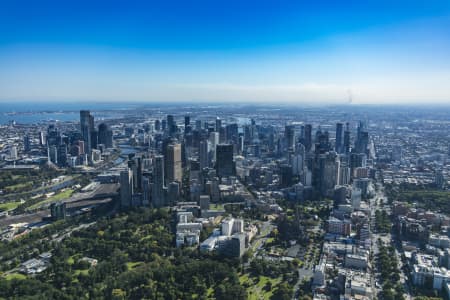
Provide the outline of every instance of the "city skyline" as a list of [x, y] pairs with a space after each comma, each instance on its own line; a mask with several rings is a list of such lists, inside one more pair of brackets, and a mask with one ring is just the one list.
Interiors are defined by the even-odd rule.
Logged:
[[161, 3], [135, 1], [128, 5], [98, 1], [91, 3], [63, 4], [52, 1], [46, 1], [38, 4], [14, 2], [2, 3], [0, 29], [0, 102], [29, 101], [68, 101], [205, 102], [230, 102], [364, 104], [447, 103], [450, 98], [450, 31], [450, 4], [446, 1], [429, 1], [426, 5], [419, 1], [378, 1], [374, 3], [335, 3], [329, 1], [313, 4], [303, 1], [296, 2], [286, 1], [277, 5], [264, 1], [229, 2], [225, 3], [201, 1], [188, 4], [176, 1]]

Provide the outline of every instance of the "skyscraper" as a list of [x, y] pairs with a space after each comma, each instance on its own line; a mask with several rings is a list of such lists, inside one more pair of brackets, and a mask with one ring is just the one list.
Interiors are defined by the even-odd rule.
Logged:
[[311, 124], [307, 124], [306, 123], [305, 128], [304, 144], [306, 152], [308, 152], [311, 150], [312, 144], [312, 126]]
[[24, 152], [26, 153], [30, 151], [31, 149], [31, 144], [29, 135], [28, 134], [24, 136], [24, 142], [23, 140], [24, 146]]
[[344, 146], [343, 152], [347, 154], [350, 152], [350, 131], [349, 124], [347, 121], [346, 125], [346, 129], [344, 133], [344, 143], [343, 148]]
[[157, 208], [165, 206], [165, 201], [164, 178], [164, 156], [160, 155], [154, 156], [153, 165], [153, 174], [152, 197], [152, 205]]
[[358, 153], [366, 153], [369, 141], [368, 131], [365, 128], [364, 123], [360, 120], [357, 130], [357, 137], [355, 143], [355, 152]]
[[335, 151], [338, 153], [342, 153], [343, 151], [343, 124], [341, 123], [337, 123], [336, 126], [336, 134], [335, 147]]
[[284, 132], [286, 144], [286, 149], [291, 151], [295, 150], [295, 129], [294, 125], [286, 125], [285, 128], [285, 134]]
[[208, 167], [209, 167], [209, 143], [207, 140], [204, 140], [200, 141], [199, 156], [199, 160], [201, 170], [202, 169]]
[[126, 208], [131, 206], [132, 205], [133, 185], [133, 176], [132, 172], [133, 171], [128, 168], [127, 169], [120, 172], [120, 195], [121, 199], [120, 203], [122, 208]]
[[80, 113], [80, 128], [84, 144], [85, 149], [84, 150], [86, 154], [90, 153], [92, 148], [91, 137], [91, 131], [93, 130], [94, 120], [93, 116], [89, 113], [91, 112], [87, 110], [81, 110]]
[[234, 176], [235, 174], [235, 167], [233, 159], [233, 145], [229, 144], [219, 144], [216, 148], [216, 170], [217, 176], [221, 177]]
[[166, 177], [168, 183], [175, 181], [180, 182], [182, 181], [182, 171], [181, 148], [181, 143], [172, 143], [167, 146], [166, 154], [165, 158], [166, 166], [166, 173], [167, 171]]
[[217, 117], [215, 123], [215, 130], [216, 132], [220, 132], [220, 130], [222, 127], [222, 121], [221, 119]]
[[112, 129], [111, 131], [107, 124], [103, 123], [101, 123], [98, 127], [98, 143], [101, 144], [105, 145], [106, 148], [112, 148], [113, 146], [113, 142]]

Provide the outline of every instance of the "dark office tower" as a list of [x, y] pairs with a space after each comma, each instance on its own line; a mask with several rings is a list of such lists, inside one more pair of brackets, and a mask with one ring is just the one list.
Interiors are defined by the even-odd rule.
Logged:
[[[237, 150], [240, 155], [242, 155], [244, 152], [244, 136], [241, 134], [240, 133], [238, 140], [238, 148]], [[259, 144], [257, 144], [256, 146], [255, 144], [255, 149], [258, 148], [258, 153], [259, 151]], [[254, 155], [257, 157], [259, 157], [259, 153], [258, 155], [255, 151]]]
[[157, 208], [165, 206], [165, 202], [164, 179], [164, 156], [158, 155], [154, 157], [153, 164], [153, 174], [152, 197], [152, 205]]
[[168, 132], [170, 136], [172, 136], [177, 132], [177, 128], [175, 120], [173, 115], [167, 115], [167, 122]]
[[305, 137], [305, 126], [303, 125], [300, 126], [299, 139], [302, 143], [302, 145]]
[[204, 140], [202, 140], [201, 142], [200, 140], [199, 154], [199, 158], [200, 168], [203, 169], [207, 167], [209, 167], [209, 145], [208, 141]]
[[288, 151], [292, 151], [295, 150], [295, 129], [294, 125], [286, 125], [285, 127], [285, 131], [284, 135], [286, 143], [286, 148]]
[[190, 126], [190, 116], [185, 116], [184, 119], [184, 123], [185, 129], [186, 131], [186, 127]]
[[167, 127], [167, 120], [163, 119], [161, 122], [161, 129], [162, 131], [166, 131]]
[[31, 143], [29, 135], [25, 135], [24, 138], [24, 142], [23, 140], [24, 146], [24, 152], [26, 153], [30, 151], [31, 149]]
[[355, 141], [355, 152], [358, 153], [366, 153], [369, 141], [369, 138], [367, 130], [365, 128], [364, 123], [360, 120], [357, 130], [357, 137]]
[[81, 133], [83, 138], [84, 144], [85, 149], [84, 149], [86, 154], [90, 154], [90, 153], [92, 149], [91, 132], [93, 130], [93, 126], [94, 120], [92, 115], [91, 117], [90, 111], [86, 110], [81, 110], [80, 113], [80, 125]]
[[160, 131], [161, 129], [161, 122], [158, 118], [157, 121], [156, 119], [154, 123], [155, 129], [156, 131]]
[[216, 173], [218, 177], [222, 177], [233, 176], [235, 175], [235, 167], [233, 159], [233, 145], [231, 144], [218, 144], [216, 150]]
[[113, 140], [112, 131], [108, 126], [107, 124], [103, 123], [101, 123], [98, 127], [98, 143], [101, 144], [105, 145], [106, 148], [112, 148], [113, 146]]
[[226, 141], [226, 129], [223, 127], [222, 126], [219, 130], [219, 142], [221, 143], [225, 143]]
[[235, 123], [231, 124], [228, 124], [226, 127], [226, 139], [228, 142], [232, 142], [233, 144], [237, 144], [238, 138], [238, 125]]
[[319, 129], [316, 133], [316, 150], [315, 148], [316, 153], [324, 153], [330, 151], [329, 135], [328, 131], [323, 132]]
[[174, 124], [174, 116], [172, 115], [167, 115], [167, 123], [169, 130]]
[[133, 185], [133, 175], [132, 170], [128, 169], [120, 172], [120, 204], [122, 208], [126, 208], [131, 206], [132, 205]]
[[288, 187], [292, 185], [292, 176], [293, 178], [292, 166], [288, 164], [284, 164], [280, 166], [280, 187], [284, 188]]
[[350, 132], [349, 123], [347, 121], [346, 125], [346, 128], [344, 132], [343, 151], [346, 154], [350, 152]]
[[94, 129], [92, 129], [90, 135], [91, 133], [91, 145], [92, 149], [97, 149], [98, 147], [98, 131]]
[[217, 117], [215, 123], [215, 130], [216, 132], [220, 132], [220, 130], [222, 127], [222, 121], [221, 119]]
[[340, 153], [344, 152], [343, 151], [343, 124], [341, 123], [337, 123], [336, 126], [336, 133], [335, 148], [335, 152]]
[[60, 137], [57, 128], [53, 125], [49, 125], [48, 129], [47, 130], [47, 138], [46, 138], [48, 147], [49, 146], [55, 146], [59, 144], [60, 142]]
[[63, 167], [67, 165], [67, 145], [65, 144], [59, 144], [57, 148], [57, 161], [58, 165]]
[[338, 160], [337, 161], [337, 156], [335, 152], [327, 152], [327, 153], [319, 155], [318, 162], [317, 186], [316, 187], [320, 192], [322, 196], [330, 195], [333, 193], [335, 185], [337, 185], [338, 181], [339, 170], [340, 164]]
[[165, 165], [167, 184], [174, 181], [181, 182], [182, 180], [182, 172], [181, 149], [181, 143], [171, 143], [167, 147], [165, 158]]
[[311, 150], [312, 144], [312, 126], [311, 124], [307, 124], [306, 123], [305, 128], [304, 144], [306, 152], [308, 152]]

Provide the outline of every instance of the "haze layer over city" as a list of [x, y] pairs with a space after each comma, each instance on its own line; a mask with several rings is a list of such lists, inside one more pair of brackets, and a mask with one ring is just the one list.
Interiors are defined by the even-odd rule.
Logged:
[[9, 1], [0, 4], [0, 299], [311, 299], [318, 300], [389, 299], [450, 300], [450, 3], [446, 1], [381, 1], [364, 3], [349, 1], [229, 1], [130, 1], [78, 1], [74, 3]]

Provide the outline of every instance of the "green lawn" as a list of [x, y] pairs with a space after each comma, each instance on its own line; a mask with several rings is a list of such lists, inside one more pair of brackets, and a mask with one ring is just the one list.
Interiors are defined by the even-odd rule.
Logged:
[[128, 270], [130, 270], [136, 268], [136, 267], [141, 265], [142, 264], [144, 263], [142, 262], [128, 262], [126, 263]]
[[74, 191], [71, 189], [67, 189], [55, 195], [54, 195], [49, 198], [35, 204], [29, 207], [30, 210], [35, 209], [39, 207], [44, 204], [66, 199], [70, 198]]
[[18, 207], [21, 203], [19, 202], [8, 202], [6, 203], [1, 203], [0, 206], [0, 211], [5, 211], [12, 210]]
[[6, 280], [14, 280], [12, 279], [22, 280], [27, 278], [26, 275], [18, 273], [13, 273], [9, 274], [5, 276]]
[[5, 187], [5, 191], [10, 192], [19, 192], [19, 190], [29, 189], [33, 186], [33, 182], [23, 182], [25, 183], [21, 183]]
[[[259, 280], [256, 284], [258, 278], [254, 277], [250, 277], [249, 274], [244, 274], [239, 277], [240, 284], [246, 287], [248, 295], [248, 299], [251, 300], [270, 299], [270, 298], [275, 290], [277, 285], [281, 282], [281, 278], [272, 278], [264, 276], [260, 276], [259, 275]], [[271, 290], [266, 290], [265, 287], [268, 282], [271, 282], [272, 286]]]

